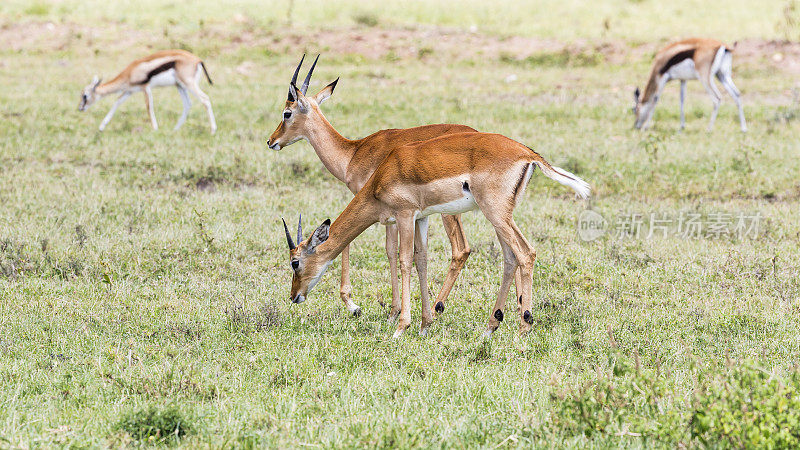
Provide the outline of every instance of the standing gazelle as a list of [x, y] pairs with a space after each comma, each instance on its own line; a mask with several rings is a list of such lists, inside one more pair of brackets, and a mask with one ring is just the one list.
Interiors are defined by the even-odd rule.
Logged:
[[721, 95], [713, 80], [715, 76], [737, 104], [741, 129], [745, 133], [747, 129], [740, 94], [732, 79], [732, 49], [713, 39], [692, 38], [671, 44], [661, 50], [656, 54], [649, 78], [643, 94], [636, 87], [634, 95], [635, 128], [639, 129], [647, 125], [653, 114], [655, 106], [666, 83], [673, 79], [681, 81], [680, 90], [680, 115], [681, 129], [685, 128], [684, 105], [687, 80], [699, 79], [712, 100], [713, 109], [708, 128], [712, 130], [717, 115], [721, 99]]
[[[403, 129], [382, 130], [361, 139], [349, 140], [340, 135], [327, 120], [318, 106], [332, 95], [339, 78], [313, 96], [306, 95], [311, 77], [319, 55], [315, 60], [300, 88], [294, 88], [305, 54], [294, 72], [290, 85], [288, 98], [283, 107], [282, 120], [267, 142], [269, 148], [279, 150], [302, 139], [307, 139], [328, 171], [347, 186], [355, 194], [361, 189], [381, 162], [396, 148], [409, 143], [422, 141], [447, 134], [476, 131], [472, 128], [464, 125], [440, 124]], [[444, 311], [446, 299], [470, 253], [460, 215], [441, 215], [452, 248], [451, 261], [445, 281], [435, 304], [436, 311], [440, 313]], [[392, 293], [391, 317], [395, 317], [400, 312], [400, 301], [397, 271], [398, 233], [395, 224], [386, 224], [386, 250], [390, 266]], [[360, 308], [352, 301], [349, 277], [349, 244], [342, 249], [342, 267], [340, 296], [348, 311], [356, 316], [360, 313]], [[420, 282], [427, 286], [426, 279]]]
[[[569, 172], [552, 166], [530, 148], [501, 135], [476, 132], [452, 134], [399, 147], [383, 160], [364, 186], [335, 221], [325, 220], [307, 240], [302, 240], [302, 229], [298, 227], [298, 244], [294, 243], [284, 222], [293, 275], [290, 298], [295, 303], [303, 302], [335, 257], [354, 239], [373, 223], [396, 223], [399, 230], [402, 303], [395, 337], [399, 337], [410, 324], [410, 274], [414, 250], [426, 250], [428, 216], [434, 214], [458, 214], [479, 208], [496, 230], [504, 256], [503, 278], [494, 308], [488, 323], [487, 335], [492, 333], [503, 319], [503, 310], [512, 280], [518, 268], [521, 287], [519, 295], [520, 332], [528, 331], [533, 321], [531, 310], [532, 271], [536, 253], [514, 221], [513, 210], [522, 196], [535, 167], [539, 167], [546, 176], [572, 188], [583, 198], [588, 198], [591, 189], [587, 183]], [[425, 287], [421, 285], [422, 321], [420, 334], [425, 334], [433, 319]], [[417, 262], [422, 284], [426, 270], [424, 257]]]
[[167, 50], [158, 52], [132, 62], [112, 80], [101, 84], [101, 79], [95, 75], [93, 80], [83, 91], [78, 111], [84, 111], [98, 99], [113, 93], [121, 93], [99, 126], [100, 131], [104, 130], [120, 105], [132, 94], [140, 91], [144, 93], [147, 110], [154, 129], [158, 129], [151, 91], [151, 87], [176, 86], [183, 103], [183, 112], [174, 129], [179, 129], [186, 120], [192, 103], [187, 91], [195, 95], [207, 110], [212, 134], [216, 131], [217, 127], [211, 103], [207, 94], [200, 90], [199, 85], [202, 70], [209, 84], [213, 84], [202, 60], [198, 57], [184, 50]]

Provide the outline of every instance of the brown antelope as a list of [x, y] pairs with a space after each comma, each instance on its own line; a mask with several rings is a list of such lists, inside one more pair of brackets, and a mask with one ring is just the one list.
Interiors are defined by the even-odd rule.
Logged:
[[[362, 188], [377, 167], [391, 151], [405, 144], [424, 140], [450, 133], [476, 131], [470, 126], [443, 124], [422, 126], [406, 129], [394, 129], [382, 130], [359, 140], [349, 140], [340, 135], [327, 120], [318, 106], [331, 96], [338, 82], [338, 78], [313, 96], [305, 96], [309, 83], [319, 56], [317, 56], [300, 88], [290, 87], [288, 98], [283, 108], [283, 119], [269, 139], [267, 145], [274, 150], [279, 150], [302, 139], [307, 139], [326, 168], [355, 194]], [[452, 250], [452, 257], [447, 276], [437, 298], [435, 310], [439, 313], [444, 311], [446, 299], [458, 275], [470, 253], [460, 216], [443, 214], [442, 219]], [[396, 317], [400, 310], [400, 301], [397, 270], [398, 234], [396, 224], [386, 224], [386, 251], [389, 258], [392, 290], [392, 302], [391, 317]], [[349, 279], [349, 244], [342, 249], [342, 269], [340, 289], [340, 296], [348, 311], [355, 315], [360, 314], [360, 309], [351, 299], [352, 290]], [[295, 85], [305, 54], [294, 72], [291, 84]]]
[[187, 91], [195, 95], [207, 110], [212, 134], [216, 131], [217, 127], [210, 99], [199, 87], [201, 69], [209, 83], [213, 85], [202, 59], [184, 50], [166, 50], [135, 60], [113, 79], [103, 84], [97, 75], [83, 91], [78, 111], [84, 111], [100, 98], [113, 93], [121, 93], [99, 126], [100, 131], [104, 130], [120, 105], [132, 94], [140, 91], [144, 93], [147, 110], [154, 129], [158, 129], [154, 108], [151, 87], [176, 86], [183, 103], [183, 112], [174, 129], [179, 129], [186, 120], [192, 103]]
[[634, 97], [635, 128], [640, 129], [647, 125], [653, 114], [655, 106], [666, 83], [673, 79], [681, 81], [680, 90], [680, 129], [685, 128], [684, 105], [687, 80], [699, 79], [712, 100], [713, 110], [708, 127], [709, 131], [713, 128], [721, 100], [721, 95], [713, 80], [715, 76], [737, 104], [741, 130], [746, 133], [747, 129], [740, 94], [732, 79], [732, 49], [713, 39], [692, 38], [671, 44], [659, 51], [656, 55], [644, 93], [640, 94], [639, 88], [635, 88]]
[[[294, 243], [284, 222], [293, 275], [290, 298], [295, 303], [302, 303], [335, 257], [354, 239], [374, 223], [396, 223], [399, 230], [399, 254], [402, 283], [401, 306], [395, 337], [399, 337], [410, 324], [410, 272], [415, 249], [423, 255], [415, 260], [420, 273], [422, 320], [420, 333], [424, 335], [433, 320], [425, 285], [428, 216], [434, 214], [458, 214], [478, 208], [494, 227], [503, 251], [504, 263], [502, 282], [485, 334], [491, 334], [503, 319], [503, 310], [513, 277], [519, 268], [519, 296], [520, 332], [528, 331], [533, 321], [531, 312], [532, 270], [536, 253], [514, 221], [513, 210], [523, 194], [534, 168], [538, 167], [546, 176], [574, 189], [581, 198], [588, 198], [591, 189], [587, 183], [571, 173], [553, 166], [531, 149], [502, 135], [472, 132], [447, 135], [398, 147], [383, 160], [363, 187], [335, 221], [325, 220], [307, 240], [302, 240], [302, 227], [298, 226], [298, 244]], [[298, 89], [291, 87], [294, 98], [300, 98]]]

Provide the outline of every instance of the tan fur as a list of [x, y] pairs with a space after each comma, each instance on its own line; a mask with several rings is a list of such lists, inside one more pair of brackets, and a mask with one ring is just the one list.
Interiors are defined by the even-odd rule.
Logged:
[[[312, 280], [319, 277], [326, 266], [356, 237], [373, 223], [396, 221], [400, 236], [400, 266], [402, 282], [401, 307], [396, 336], [400, 335], [410, 324], [410, 274], [415, 225], [419, 226], [419, 213], [429, 207], [461, 199], [469, 191], [478, 207], [494, 227], [503, 250], [504, 260], [503, 278], [496, 302], [489, 320], [487, 333], [494, 331], [498, 326], [510, 287], [517, 271], [521, 331], [528, 331], [532, 321], [531, 310], [532, 269], [536, 253], [514, 222], [513, 213], [516, 202], [519, 177], [532, 163], [549, 172], [559, 172], [539, 155], [527, 147], [501, 135], [472, 132], [447, 135], [399, 147], [387, 155], [344, 211], [329, 227], [327, 240], [314, 248], [309, 237], [290, 252], [290, 258], [300, 264], [293, 277], [291, 296], [293, 300], [305, 298]], [[433, 320], [429, 304], [422, 296], [422, 329], [423, 333]]]
[[[709, 123], [708, 130], [712, 129], [717, 116], [722, 95], [714, 82], [715, 77], [736, 103], [739, 114], [740, 127], [743, 132], [747, 130], [740, 93], [732, 78], [732, 48], [717, 40], [701, 38], [692, 38], [673, 43], [663, 48], [656, 54], [644, 92], [639, 93], [638, 87], [634, 93], [635, 101], [633, 110], [635, 117], [634, 128], [645, 128], [652, 118], [660, 93], [671, 80], [680, 80], [680, 112], [681, 130], [685, 125], [684, 105], [687, 80], [698, 79], [712, 100], [713, 108]], [[688, 65], [683, 65], [690, 51], [693, 68]]]
[[[201, 70], [205, 71], [202, 60], [197, 56], [183, 49], [159, 51], [145, 57], [135, 60], [112, 79], [104, 83], [87, 87], [85, 91], [80, 109], [84, 110], [100, 97], [115, 93], [122, 93], [120, 98], [101, 126], [101, 131], [113, 115], [117, 106], [133, 92], [143, 91], [145, 98], [145, 103], [154, 128], [158, 128], [155, 116], [154, 108], [150, 85], [147, 79], [149, 73], [155, 69], [165, 64], [174, 63], [174, 70], [178, 88], [182, 95], [187, 91], [195, 95], [206, 108], [213, 135], [216, 130], [216, 123], [209, 97], [199, 87], [199, 78]], [[188, 112], [188, 106], [184, 102], [184, 114], [176, 128], [179, 128]]]
[[725, 47], [731, 51], [730, 47], [717, 40], [705, 38], [692, 38], [672, 43], [661, 49], [655, 56], [648, 81], [641, 100], [643, 102], [649, 101], [656, 92], [657, 88], [657, 80], [659, 72], [670, 59], [675, 55], [681, 52], [694, 49], [695, 53], [693, 59], [695, 66], [701, 77], [701, 80], [709, 80], [711, 65], [717, 51], [720, 47]]
[[[359, 192], [381, 162], [395, 149], [408, 143], [417, 142], [452, 133], [476, 131], [472, 128], [464, 125], [444, 124], [428, 125], [404, 129], [388, 129], [379, 131], [361, 139], [349, 140], [340, 135], [327, 120], [319, 107], [318, 99], [327, 99], [332, 93], [332, 84], [323, 88], [316, 96], [306, 96], [300, 93], [299, 101], [286, 101], [284, 111], [292, 111], [292, 118], [281, 122], [268, 140], [268, 146], [286, 146], [303, 137], [309, 141], [326, 168], [355, 194]], [[441, 215], [451, 246], [451, 261], [446, 278], [435, 303], [444, 306], [451, 290], [470, 253], [470, 249], [462, 225], [460, 215]], [[398, 231], [395, 225], [387, 224], [386, 250], [390, 263], [390, 278], [392, 286], [392, 305], [390, 316], [396, 316], [400, 311], [400, 298], [397, 273]], [[340, 289], [340, 297], [349, 310], [356, 306], [351, 301], [351, 288], [349, 280], [349, 245], [342, 252], [342, 269]], [[421, 258], [427, 254], [421, 253]]]

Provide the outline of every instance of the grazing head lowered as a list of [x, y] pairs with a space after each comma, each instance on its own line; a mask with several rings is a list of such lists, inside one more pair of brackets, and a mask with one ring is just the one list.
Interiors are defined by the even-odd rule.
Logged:
[[102, 80], [98, 76], [94, 76], [92, 82], [83, 89], [81, 96], [81, 100], [78, 108], [81, 112], [86, 110], [100, 97], [96, 90], [100, 84]]
[[302, 233], [302, 218], [298, 221], [297, 244], [294, 243], [284, 220], [283, 222], [290, 256], [290, 264], [293, 274], [290, 297], [293, 303], [302, 303], [306, 298], [307, 293], [316, 285], [332, 261], [317, 252], [317, 247], [328, 239], [331, 221], [327, 219], [315, 230], [309, 238], [304, 241]]
[[307, 137], [308, 123], [321, 115], [317, 107], [331, 96], [336, 86], [338, 79], [329, 84], [314, 96], [306, 96], [307, 91], [311, 77], [319, 56], [315, 60], [302, 85], [298, 89], [296, 85], [297, 77], [303, 61], [304, 55], [295, 71], [289, 86], [288, 97], [282, 112], [282, 120], [270, 137], [267, 143], [268, 147], [274, 150], [279, 150], [300, 140]]
[[649, 99], [645, 100], [643, 94], [640, 94], [640, 89], [637, 87], [634, 92], [634, 106], [632, 109], [635, 116], [635, 121], [634, 126], [636, 129], [640, 129], [649, 121], [653, 114], [658, 96], [651, 96]]

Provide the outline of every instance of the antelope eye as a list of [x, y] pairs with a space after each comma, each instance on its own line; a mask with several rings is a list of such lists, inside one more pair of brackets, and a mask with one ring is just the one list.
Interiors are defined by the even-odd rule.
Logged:
[[292, 269], [296, 270], [297, 269], [299, 268], [299, 261], [297, 260], [292, 260], [291, 263]]
[[287, 119], [291, 117], [292, 113], [291, 111], [284, 111], [283, 115], [284, 119]]

